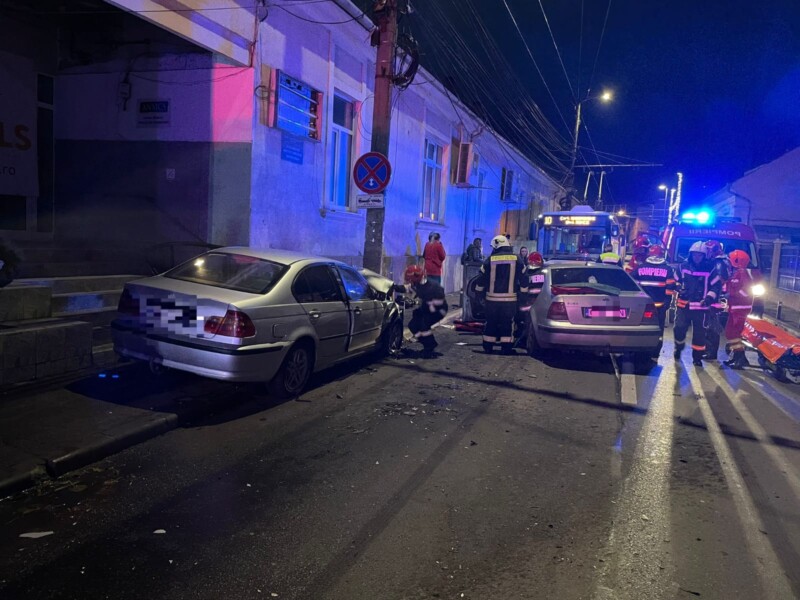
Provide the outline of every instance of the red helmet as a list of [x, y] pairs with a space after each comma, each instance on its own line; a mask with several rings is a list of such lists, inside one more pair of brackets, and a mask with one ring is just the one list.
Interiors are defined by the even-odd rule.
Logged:
[[640, 233], [635, 240], [633, 244], [632, 251], [632, 255], [638, 255], [642, 256], [647, 255], [648, 250], [651, 245], [650, 239], [646, 234]]
[[648, 251], [648, 256], [652, 257], [665, 258], [665, 250], [663, 246], [657, 245], [651, 245]]
[[713, 259], [722, 255], [723, 253], [723, 246], [719, 241], [715, 240], [709, 240], [705, 242], [706, 252], [707, 258]]
[[734, 250], [729, 254], [729, 258], [731, 263], [734, 268], [740, 269], [746, 268], [750, 262], [750, 258], [748, 254], [742, 250]]
[[404, 278], [405, 282], [412, 284], [417, 284], [421, 282], [423, 278], [424, 274], [423, 270], [420, 266], [416, 265], [411, 265], [406, 268], [404, 274]]
[[538, 252], [533, 252], [528, 255], [528, 261], [529, 265], [535, 266], [540, 267], [538, 266], [543, 266], [544, 260], [542, 255]]

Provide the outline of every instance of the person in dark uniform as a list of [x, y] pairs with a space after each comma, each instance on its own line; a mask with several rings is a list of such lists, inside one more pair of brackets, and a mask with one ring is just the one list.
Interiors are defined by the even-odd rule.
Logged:
[[[706, 360], [711, 360], [716, 361], [718, 357], [722, 327], [719, 320], [719, 316], [725, 307], [718, 299], [709, 309], [705, 324], [706, 332]], [[728, 258], [724, 253], [723, 245], [718, 240], [707, 240], [705, 244], [708, 259], [713, 261], [716, 273], [720, 278], [723, 289], [729, 279], [731, 270]]]
[[422, 358], [431, 358], [435, 356], [434, 350], [438, 344], [435, 339], [432, 329], [433, 325], [444, 318], [447, 314], [448, 308], [443, 288], [436, 282], [426, 278], [422, 268], [416, 265], [412, 265], [406, 268], [404, 275], [405, 282], [410, 285], [419, 301], [419, 305], [413, 312], [408, 327], [417, 340], [423, 345]]
[[528, 294], [528, 283], [525, 278], [526, 272], [526, 264], [514, 254], [507, 238], [501, 234], [492, 239], [491, 243], [493, 250], [482, 266], [475, 287], [476, 292], [485, 296], [485, 307], [486, 321], [483, 338], [483, 348], [487, 353], [491, 353], [495, 345], [500, 344], [503, 354], [511, 354], [513, 350], [513, 326], [518, 307], [519, 294]]
[[675, 292], [676, 282], [674, 270], [666, 261], [664, 247], [656, 245], [651, 245], [646, 259], [643, 263], [636, 265], [630, 274], [653, 300], [658, 313], [660, 327], [663, 333], [666, 321], [666, 316], [672, 296]]

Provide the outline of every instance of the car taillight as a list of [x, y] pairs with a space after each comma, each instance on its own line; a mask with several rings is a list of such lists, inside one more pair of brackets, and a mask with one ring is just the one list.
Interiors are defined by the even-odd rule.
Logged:
[[138, 300], [134, 299], [129, 289], [125, 288], [120, 297], [118, 304], [118, 312], [121, 314], [139, 316], [139, 305]]
[[255, 336], [256, 332], [255, 327], [252, 321], [245, 313], [234, 310], [228, 310], [224, 317], [213, 316], [206, 319], [204, 325], [204, 331], [208, 333], [230, 337], [244, 338]]
[[657, 310], [655, 304], [650, 303], [646, 305], [643, 315], [643, 320], [657, 320]]
[[547, 318], [553, 320], [568, 320], [567, 310], [564, 302], [552, 302], [548, 310]]

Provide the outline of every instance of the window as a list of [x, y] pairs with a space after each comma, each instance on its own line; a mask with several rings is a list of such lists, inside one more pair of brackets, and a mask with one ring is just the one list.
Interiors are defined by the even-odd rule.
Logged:
[[444, 149], [441, 145], [426, 138], [425, 143], [425, 152], [423, 166], [423, 183], [422, 204], [420, 212], [420, 219], [434, 221], [440, 220], [441, 216], [442, 190], [442, 170]]
[[373, 299], [374, 295], [365, 278], [354, 270], [340, 267], [339, 271], [341, 275], [348, 298], [352, 301], [357, 301]]
[[559, 290], [559, 294], [566, 293], [593, 294], [595, 289], [603, 289], [599, 287], [592, 288], [592, 285], [610, 287], [617, 291], [634, 292], [639, 291], [639, 287], [629, 275], [621, 269], [614, 269], [585, 267], [586, 268], [551, 268], [551, 274], [552, 286], [574, 286], [575, 290]]
[[330, 130], [330, 145], [328, 156], [327, 203], [334, 208], [349, 208], [353, 137], [354, 117], [354, 103], [338, 95], [333, 96], [333, 112]]
[[166, 278], [188, 281], [223, 288], [236, 290], [254, 294], [266, 293], [280, 279], [288, 268], [284, 265], [246, 255], [222, 253], [218, 252], [209, 252], [178, 266], [164, 274]]
[[293, 290], [294, 295], [299, 303], [336, 302], [344, 302], [338, 282], [334, 278], [329, 267], [325, 265], [317, 265], [305, 269], [298, 275], [294, 283]]
[[277, 73], [277, 92], [275, 114], [275, 126], [287, 132], [298, 136], [315, 140], [320, 140], [320, 121], [319, 117], [322, 97], [322, 93], [282, 72]]
[[514, 171], [504, 168], [502, 169], [501, 184], [501, 190], [500, 197], [501, 201], [509, 201], [513, 200], [512, 193], [513, 195], [514, 181]]

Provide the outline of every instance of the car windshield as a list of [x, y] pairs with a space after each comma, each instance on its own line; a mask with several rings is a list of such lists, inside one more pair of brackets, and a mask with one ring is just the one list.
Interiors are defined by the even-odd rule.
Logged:
[[178, 266], [163, 275], [168, 278], [203, 284], [211, 286], [257, 294], [265, 293], [280, 279], [287, 269], [285, 265], [246, 255], [215, 252], [210, 252], [190, 260]]
[[588, 266], [580, 268], [551, 268], [551, 281], [554, 292], [563, 293], [582, 294], [605, 293], [616, 295], [622, 292], [633, 292], [640, 291], [634, 280], [622, 269], [592, 267]]
[[[725, 239], [720, 241], [723, 246], [723, 250], [726, 255], [730, 254], [733, 250], [742, 250], [747, 253], [751, 260], [750, 265], [751, 268], [758, 268], [759, 264], [755, 245], [752, 241], [746, 240]], [[703, 242], [707, 241], [707, 238], [698, 238], [680, 237], [677, 241], [675, 261], [680, 262], [685, 261], [688, 257], [691, 246], [698, 241]]]

